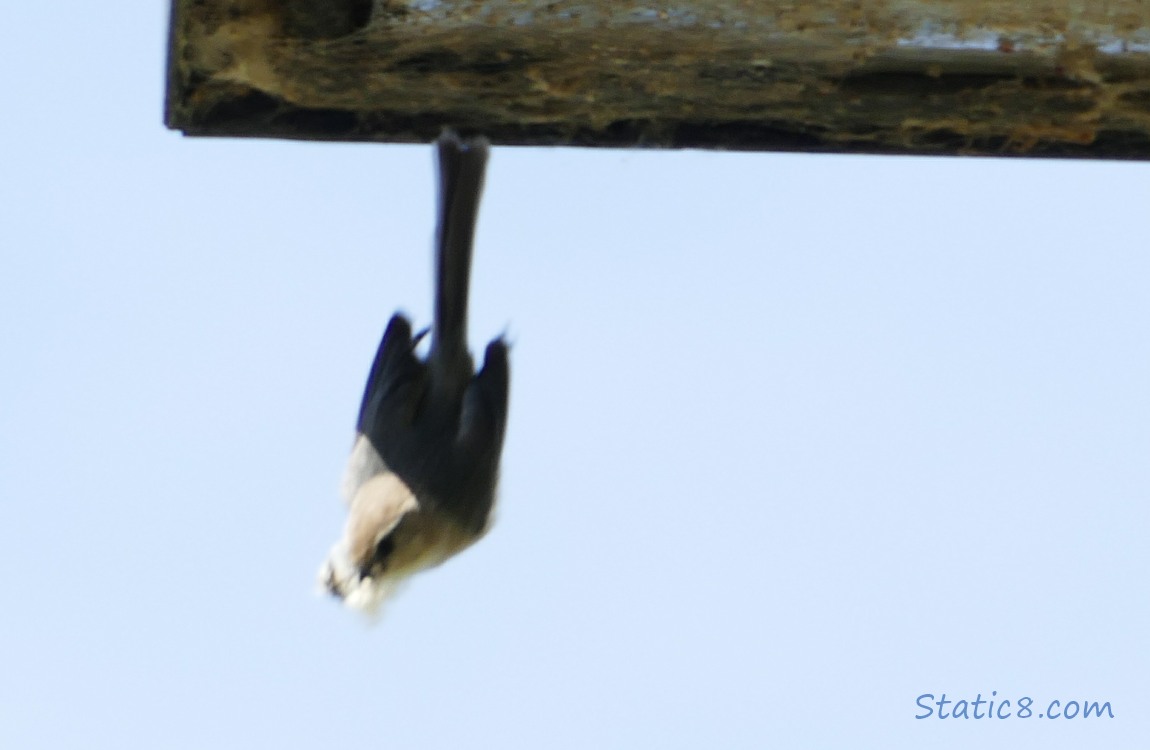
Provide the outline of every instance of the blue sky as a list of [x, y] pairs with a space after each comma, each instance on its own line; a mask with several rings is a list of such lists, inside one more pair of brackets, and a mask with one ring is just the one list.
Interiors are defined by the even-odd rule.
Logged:
[[[0, 183], [0, 545], [0, 748], [303, 748], [372, 745], [406, 748], [1138, 747], [1149, 731], [1146, 589], [1150, 434], [1150, 257], [1145, 248], [1149, 166], [1135, 164], [496, 148], [477, 236], [471, 323], [473, 349], [506, 329], [514, 342], [511, 420], [496, 527], [481, 544], [414, 580], [373, 627], [314, 592], [314, 575], [344, 521], [337, 489], [366, 372], [386, 319], [397, 308], [428, 321], [433, 197], [431, 148], [186, 139], [161, 127], [166, 8], [120, 4], [59, 9], [20, 3], [0, 55], [7, 84]], [[916, 720], [918, 695], [989, 699], [1111, 702], [1115, 719]]]

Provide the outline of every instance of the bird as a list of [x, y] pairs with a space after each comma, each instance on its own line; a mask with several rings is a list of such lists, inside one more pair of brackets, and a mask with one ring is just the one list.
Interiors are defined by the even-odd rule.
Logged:
[[502, 334], [487, 343], [481, 368], [477, 372], [467, 342], [467, 316], [473, 241], [490, 144], [482, 137], [466, 139], [446, 130], [436, 142], [438, 169], [438, 219], [435, 240], [435, 303], [427, 357], [421, 359], [415, 351], [428, 330], [413, 335], [412, 322], [399, 311], [389, 319], [370, 370], [357, 419], [356, 434], [341, 486], [348, 513], [344, 532], [320, 570], [321, 586], [352, 608], [371, 615], [414, 573], [440, 564], [473, 544], [488, 531], [492, 519], [508, 413], [509, 385], [509, 347]]

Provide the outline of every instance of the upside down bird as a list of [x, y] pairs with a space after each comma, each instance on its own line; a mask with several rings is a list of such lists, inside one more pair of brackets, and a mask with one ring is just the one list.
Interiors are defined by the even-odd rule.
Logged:
[[426, 331], [413, 336], [411, 322], [398, 312], [389, 321], [370, 371], [358, 417], [357, 433], [343, 481], [343, 495], [350, 511], [343, 536], [333, 549], [319, 576], [325, 588], [351, 606], [372, 613], [406, 577], [442, 562], [477, 541], [488, 529], [495, 496], [508, 407], [509, 383], [508, 347], [500, 336], [487, 345], [482, 368], [476, 373], [466, 340], [468, 298], [473, 236], [489, 147], [484, 139], [464, 140], [448, 132], [437, 141], [439, 172], [439, 205], [435, 263], [435, 309], [428, 356], [421, 360], [414, 351]]

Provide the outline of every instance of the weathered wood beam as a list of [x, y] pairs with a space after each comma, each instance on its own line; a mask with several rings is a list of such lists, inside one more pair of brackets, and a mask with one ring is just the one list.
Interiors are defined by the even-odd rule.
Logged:
[[426, 143], [445, 126], [488, 135], [497, 144], [678, 147], [846, 152], [1150, 158], [1150, 3], [1139, 0], [696, 0], [654, 4], [616, 0], [173, 0], [167, 126], [195, 135]]

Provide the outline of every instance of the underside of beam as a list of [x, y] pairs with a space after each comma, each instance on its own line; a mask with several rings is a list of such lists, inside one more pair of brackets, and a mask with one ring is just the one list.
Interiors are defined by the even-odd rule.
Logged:
[[446, 126], [485, 134], [496, 144], [663, 147], [840, 152], [1150, 158], [1150, 5], [1142, 0], [683, 0], [675, 4], [597, 0], [173, 0], [166, 120], [168, 126], [190, 135], [399, 142], [428, 142]]

